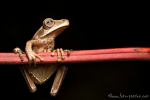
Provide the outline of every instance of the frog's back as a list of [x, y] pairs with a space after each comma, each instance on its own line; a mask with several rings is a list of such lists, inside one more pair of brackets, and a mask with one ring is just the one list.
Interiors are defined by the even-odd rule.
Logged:
[[59, 64], [47, 64], [49, 65], [45, 64], [40, 64], [42, 65], [37, 65], [36, 67], [27, 65], [25, 67], [25, 71], [26, 69], [29, 74], [31, 78], [34, 82], [34, 83], [41, 84], [45, 83], [53, 74], [57, 69], [58, 65]]

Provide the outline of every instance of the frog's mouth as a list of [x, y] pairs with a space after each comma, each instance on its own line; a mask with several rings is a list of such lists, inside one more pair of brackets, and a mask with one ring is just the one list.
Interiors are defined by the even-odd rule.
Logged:
[[61, 27], [57, 29], [52, 31], [53, 32], [49, 32], [51, 33], [44, 36], [48, 37], [52, 37], [55, 38], [56, 37], [64, 31], [67, 27], [68, 26], [63, 26], [65, 27]]
[[65, 27], [62, 27], [58, 29], [51, 33], [55, 36], [55, 37], [62, 33], [67, 27], [68, 26], [63, 26]]

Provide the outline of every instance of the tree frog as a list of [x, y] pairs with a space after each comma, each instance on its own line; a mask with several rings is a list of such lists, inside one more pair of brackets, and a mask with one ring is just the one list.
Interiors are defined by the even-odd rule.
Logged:
[[[64, 50], [61, 48], [54, 50], [54, 41], [57, 36], [69, 26], [69, 21], [66, 19], [54, 20], [51, 18], [46, 18], [43, 22], [43, 24], [35, 34], [32, 39], [26, 42], [25, 52], [28, 58], [29, 64], [30, 65], [21, 65], [20, 68], [22, 73], [31, 92], [35, 92], [37, 89], [35, 85], [35, 83], [37, 84], [41, 84], [45, 83], [56, 71], [56, 75], [50, 92], [50, 95], [54, 96], [57, 94], [60, 87], [64, 78], [68, 68], [65, 66], [64, 66], [57, 64], [40, 64], [36, 65], [36, 58], [38, 58], [42, 61], [43, 60], [45, 60], [37, 54], [35, 53], [38, 52], [52, 52], [52, 56], [54, 56], [54, 52], [57, 52], [58, 60], [59, 61], [65, 59], [64, 54]], [[21, 53], [22, 52], [19, 48], [15, 48], [14, 51], [14, 53], [19, 53], [20, 55], [21, 60], [23, 60]], [[68, 53], [69, 55], [70, 51], [70, 50], [66, 50]], [[34, 66], [30, 66], [33, 62]]]

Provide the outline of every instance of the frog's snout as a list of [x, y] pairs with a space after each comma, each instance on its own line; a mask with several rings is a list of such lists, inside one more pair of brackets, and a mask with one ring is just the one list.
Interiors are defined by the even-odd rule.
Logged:
[[70, 24], [68, 19], [62, 19], [62, 21], [66, 24], [64, 25], [69, 26], [69, 24]]

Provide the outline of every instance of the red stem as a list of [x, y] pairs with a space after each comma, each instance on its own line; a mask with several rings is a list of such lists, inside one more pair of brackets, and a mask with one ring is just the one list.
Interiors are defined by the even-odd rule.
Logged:
[[[133, 47], [131, 48], [115, 48], [103, 49], [89, 50], [78, 50], [71, 52], [71, 55], [94, 55], [97, 54], [95, 55], [100, 54], [106, 54], [121, 53], [150, 53], [150, 48], [143, 48], [137, 47]], [[46, 53], [42, 53], [43, 54], [40, 54], [44, 56], [48, 54]], [[54, 54], [57, 55], [57, 53]]]
[[[150, 53], [150, 48], [138, 47], [129, 47], [131, 48], [127, 47], [129, 48], [115, 48], [103, 49], [89, 50], [78, 50], [71, 52], [71, 55], [86, 55], [101, 54], [106, 54], [121, 53]], [[3, 56], [17, 56], [13, 53], [0, 53], [0, 57]], [[43, 56], [46, 56], [52, 54], [49, 52], [50, 53], [44, 52], [42, 53], [36, 53]], [[54, 54], [57, 55], [57, 53]], [[66, 52], [65, 55], [67, 55]]]
[[[75, 63], [92, 62], [110, 61], [127, 61], [135, 60], [146, 61], [150, 61], [150, 48], [116, 48], [112, 49], [107, 49], [93, 50], [89, 50], [73, 51], [70, 55], [70, 56], [65, 56], [65, 60], [63, 60], [60, 62], [58, 63]], [[0, 64], [18, 64], [28, 64], [28, 60], [25, 54], [23, 54], [24, 60], [25, 61], [20, 61], [18, 54], [10, 53], [0, 53]], [[37, 60], [37, 64], [50, 63], [57, 63], [57, 56], [51, 57], [51, 53], [38, 53], [40, 56], [44, 58], [44, 61], [41, 62], [38, 58]], [[66, 55], [66, 53], [64, 54]]]

